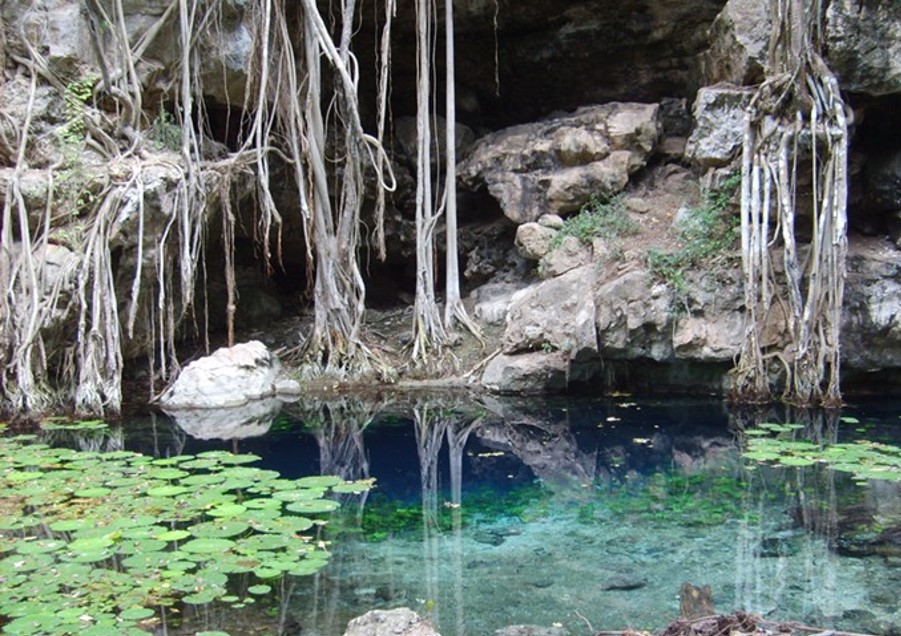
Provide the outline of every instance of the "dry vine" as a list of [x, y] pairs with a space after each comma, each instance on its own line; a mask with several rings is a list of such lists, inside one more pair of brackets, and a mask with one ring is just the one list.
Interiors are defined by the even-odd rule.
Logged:
[[[840, 325], [847, 245], [846, 230], [848, 131], [847, 113], [836, 80], [821, 56], [821, 0], [771, 0], [774, 23], [770, 41], [768, 79], [759, 87], [746, 113], [742, 165], [742, 243], [747, 327], [738, 365], [733, 372], [733, 391], [739, 400], [765, 401], [771, 397], [773, 362], [783, 375], [783, 398], [792, 403], [836, 405], [840, 403]], [[809, 248], [799, 248], [796, 236], [797, 218], [809, 211], [814, 233]], [[809, 203], [798, 187], [798, 174], [807, 156], [813, 179]], [[784, 317], [787, 345], [774, 344], [769, 328]], [[784, 275], [779, 279], [771, 261], [781, 238]]]

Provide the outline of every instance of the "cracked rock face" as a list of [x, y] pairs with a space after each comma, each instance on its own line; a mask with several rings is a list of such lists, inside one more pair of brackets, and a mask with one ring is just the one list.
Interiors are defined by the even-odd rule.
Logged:
[[470, 154], [460, 167], [461, 186], [475, 190], [483, 185], [498, 202], [506, 217], [517, 223], [536, 221], [544, 214], [567, 214], [577, 211], [594, 196], [617, 194], [627, 185], [629, 176], [645, 165], [656, 145], [661, 132], [657, 104], [613, 103], [581, 108], [574, 113], [545, 121], [511, 127], [488, 135], [477, 141]]

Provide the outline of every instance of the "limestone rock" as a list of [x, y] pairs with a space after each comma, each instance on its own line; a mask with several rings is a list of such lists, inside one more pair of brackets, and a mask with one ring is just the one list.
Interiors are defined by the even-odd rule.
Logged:
[[516, 235], [515, 244], [521, 255], [526, 258], [532, 260], [539, 260], [549, 252], [552, 241], [558, 232], [537, 222], [529, 222], [521, 225], [517, 228]]
[[507, 318], [507, 326], [503, 339], [503, 349], [505, 353], [512, 353], [547, 349], [565, 352], [567, 359], [572, 359], [582, 352], [597, 352], [597, 338], [595, 330], [595, 308], [594, 299], [590, 291], [595, 285], [598, 278], [598, 268], [588, 265], [573, 270], [559, 277], [544, 281], [517, 293], [512, 300]]
[[674, 352], [676, 357], [708, 362], [723, 362], [731, 359], [739, 353], [741, 347], [745, 318], [743, 313], [738, 311], [731, 311], [720, 314], [681, 317], [676, 322], [672, 336]]
[[901, 358], [901, 325], [897, 309], [901, 304], [901, 266], [898, 262], [896, 249], [887, 245], [885, 250], [878, 253], [849, 257], [842, 326], [842, 360], [844, 365], [863, 370], [895, 368]]
[[708, 84], [726, 82], [738, 85], [752, 85], [763, 81], [771, 23], [767, 2], [760, 0], [729, 0], [711, 26], [710, 41], [710, 48], [703, 56], [704, 76]]
[[481, 382], [487, 389], [501, 393], [533, 394], [563, 390], [567, 386], [568, 355], [558, 351], [545, 352], [537, 351], [518, 355], [500, 354], [491, 360], [484, 371]]
[[574, 236], [566, 236], [557, 248], [549, 251], [541, 258], [538, 268], [539, 277], [546, 279], [555, 277], [592, 262], [593, 258], [593, 249]]
[[555, 214], [545, 214], [538, 218], [538, 224], [551, 229], [558, 230], [563, 228], [565, 222], [564, 222], [563, 218]]
[[828, 63], [836, 74], [843, 91], [866, 93], [872, 95], [896, 94], [901, 92], [901, 4], [893, 0], [875, 0], [864, 2], [857, 0], [831, 0], [826, 11], [826, 31], [825, 46], [828, 52]]
[[740, 153], [742, 145], [744, 111], [753, 94], [750, 90], [728, 85], [719, 85], [702, 88], [698, 92], [693, 110], [695, 126], [687, 142], [685, 154], [687, 158], [693, 161], [703, 168], [715, 168], [729, 165]]
[[491, 325], [502, 325], [505, 321], [509, 305], [515, 293], [522, 289], [522, 284], [497, 282], [485, 284], [475, 289], [470, 295], [474, 300], [474, 314], [477, 319]]
[[628, 183], [629, 176], [645, 164], [659, 137], [658, 104], [611, 103], [582, 108], [571, 114], [536, 123], [516, 126], [492, 133], [477, 141], [468, 159], [460, 164], [461, 185], [474, 190], [482, 186], [498, 201], [505, 215], [518, 224], [534, 221], [546, 213], [565, 213], [577, 210], [594, 195], [617, 193]]
[[600, 353], [605, 357], [624, 359], [648, 359], [656, 361], [665, 361], [673, 356], [672, 331], [672, 293], [666, 285], [652, 280], [647, 271], [633, 270], [599, 287], [594, 293], [594, 304], [596, 308], [596, 323]]
[[373, 610], [349, 622], [348, 627], [343, 636], [440, 636], [427, 618], [422, 617], [409, 608], [399, 608], [390, 610]]
[[228, 348], [220, 348], [211, 355], [192, 362], [183, 369], [174, 383], [162, 396], [158, 402], [166, 410], [226, 408], [245, 405], [250, 401], [275, 395], [280, 364], [262, 342], [251, 341]]

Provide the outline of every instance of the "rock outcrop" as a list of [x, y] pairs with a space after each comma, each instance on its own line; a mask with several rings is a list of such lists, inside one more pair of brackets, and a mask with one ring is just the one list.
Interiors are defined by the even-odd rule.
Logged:
[[545, 213], [566, 214], [577, 211], [594, 196], [612, 195], [622, 190], [629, 181], [629, 176], [645, 165], [659, 138], [658, 104], [612, 103], [581, 108], [572, 114], [537, 123], [515, 126], [487, 135], [476, 142], [469, 156], [460, 166], [461, 185], [473, 189], [484, 186], [498, 202], [505, 215], [516, 223], [535, 221]]
[[183, 369], [174, 383], [159, 399], [160, 406], [167, 410], [198, 409], [216, 409], [245, 406], [251, 401], [283, 394], [299, 394], [299, 386], [296, 382], [280, 380], [280, 365], [277, 359], [262, 342], [252, 341], [227, 348], [219, 349], [209, 356], [193, 361]]

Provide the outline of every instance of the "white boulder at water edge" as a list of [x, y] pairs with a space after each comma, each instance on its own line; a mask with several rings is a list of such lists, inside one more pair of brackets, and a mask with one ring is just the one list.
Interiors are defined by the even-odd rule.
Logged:
[[280, 379], [280, 362], [260, 341], [251, 341], [219, 349], [209, 356], [193, 361], [183, 369], [174, 383], [159, 399], [160, 406], [167, 410], [198, 409], [215, 409], [239, 407], [253, 401], [284, 394], [295, 395], [301, 391], [296, 381]]

